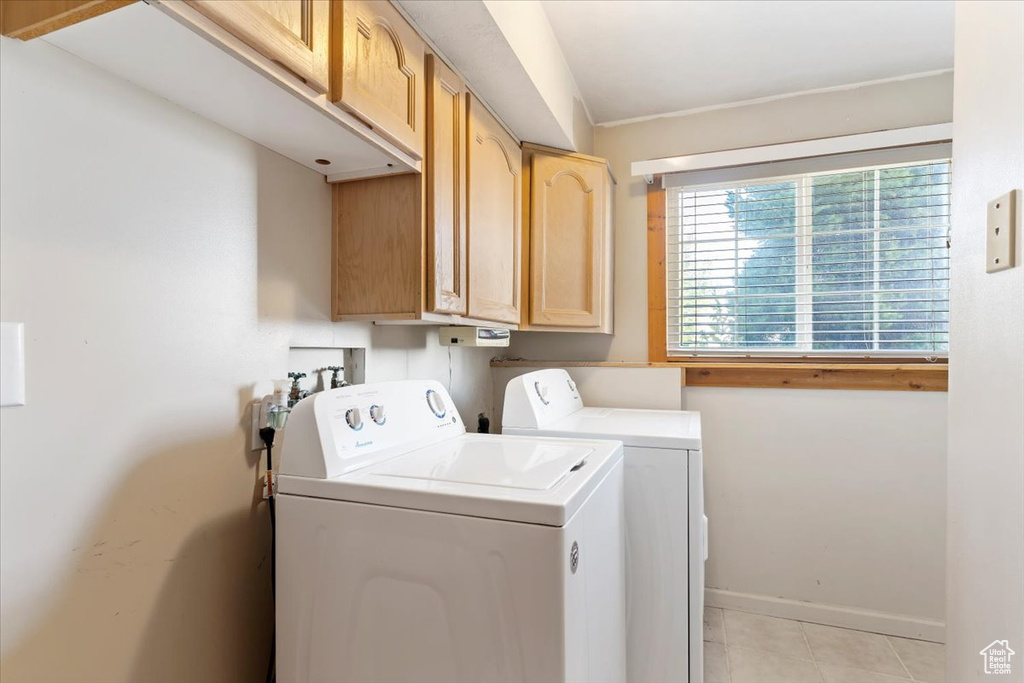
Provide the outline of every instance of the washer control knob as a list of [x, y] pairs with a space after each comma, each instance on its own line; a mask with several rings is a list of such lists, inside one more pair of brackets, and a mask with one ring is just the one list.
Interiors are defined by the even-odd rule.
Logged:
[[380, 405], [372, 405], [369, 410], [370, 418], [378, 425], [383, 425], [386, 421], [386, 417], [384, 407]]
[[361, 429], [363, 425], [359, 408], [351, 408], [346, 411], [345, 416], [346, 422], [351, 429], [357, 431]]
[[446, 406], [441, 396], [435, 390], [428, 390], [426, 393], [426, 398], [428, 406], [435, 416], [439, 418], [444, 418], [446, 414]]
[[547, 397], [548, 393], [548, 389], [547, 385], [542, 383], [538, 381], [539, 382], [535, 382], [535, 390], [542, 403], [545, 405], [549, 405], [549, 400]]

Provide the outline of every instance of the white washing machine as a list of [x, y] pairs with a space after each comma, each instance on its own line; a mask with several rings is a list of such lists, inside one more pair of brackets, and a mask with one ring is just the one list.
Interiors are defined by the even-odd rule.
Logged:
[[687, 411], [643, 410], [585, 407], [570, 375], [563, 369], [546, 369], [515, 377], [506, 387], [502, 423], [503, 434], [615, 439], [624, 442], [626, 509], [627, 655], [628, 680], [633, 683], [660, 682], [699, 682], [703, 680], [703, 642], [704, 565], [707, 557], [707, 519], [704, 514], [700, 413]]
[[284, 431], [277, 488], [277, 679], [283, 683], [314, 681], [346, 682], [625, 681], [624, 515], [622, 445], [617, 442], [468, 434], [444, 387], [434, 381], [404, 381], [352, 386], [316, 394], [295, 405]]

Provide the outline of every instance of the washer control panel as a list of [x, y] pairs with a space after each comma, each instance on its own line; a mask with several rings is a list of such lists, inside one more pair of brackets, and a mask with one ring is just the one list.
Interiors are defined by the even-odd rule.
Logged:
[[316, 393], [302, 400], [293, 408], [283, 435], [280, 473], [327, 478], [351, 472], [367, 465], [389, 459], [401, 453], [463, 434], [466, 429], [445, 387], [438, 382], [425, 379], [350, 386]]

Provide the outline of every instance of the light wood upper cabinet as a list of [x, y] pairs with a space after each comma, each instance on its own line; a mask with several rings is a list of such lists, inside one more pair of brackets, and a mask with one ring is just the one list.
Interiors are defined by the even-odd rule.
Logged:
[[467, 314], [467, 234], [466, 211], [466, 88], [461, 79], [435, 55], [426, 55], [427, 104], [426, 189], [427, 279], [427, 308], [433, 312]]
[[532, 145], [524, 145], [524, 163], [528, 168], [524, 206], [528, 221], [524, 241], [529, 259], [524, 269], [524, 298], [528, 296], [528, 305], [523, 317], [523, 329], [557, 329], [611, 333], [611, 181], [605, 160]]
[[522, 158], [519, 145], [476, 100], [469, 96], [468, 200], [469, 220], [469, 315], [474, 318], [515, 324], [520, 322], [521, 218], [522, 186], [521, 170]]
[[422, 212], [422, 175], [405, 174], [334, 184], [333, 195], [332, 313], [335, 320], [416, 320], [422, 312], [423, 275]]
[[425, 137], [424, 41], [387, 0], [335, 0], [332, 4], [331, 99], [363, 120], [378, 133], [416, 157], [423, 158]]
[[329, 84], [330, 19], [331, 0], [186, 0], [188, 4], [240, 39], [259, 53], [283, 66], [304, 81], [311, 88], [322, 93], [327, 92]]
[[[433, 55], [426, 55], [427, 151], [422, 175], [406, 174], [341, 183], [334, 187], [333, 317], [339, 320], [412, 321], [459, 325], [497, 325], [514, 328], [519, 322], [521, 153], [518, 145], [479, 104], [471, 112], [466, 84], [448, 67]], [[474, 202], [467, 201], [472, 186]]]
[[0, 0], [0, 34], [22, 40], [29, 40], [97, 16], [118, 8], [132, 4], [136, 0]]

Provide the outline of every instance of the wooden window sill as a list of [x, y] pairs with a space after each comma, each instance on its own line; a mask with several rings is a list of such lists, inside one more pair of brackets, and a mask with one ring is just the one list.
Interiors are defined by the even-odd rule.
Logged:
[[514, 359], [492, 359], [490, 367], [514, 367], [547, 368], [590, 367], [635, 368], [677, 368], [680, 364], [673, 362], [642, 362], [620, 361], [558, 361]]
[[919, 391], [946, 392], [948, 385], [948, 367], [947, 363], [899, 363], [869, 362], [853, 363], [819, 362], [712, 361], [688, 359], [681, 359], [677, 361], [644, 362], [568, 361], [492, 360], [491, 367], [599, 367], [622, 368], [680, 368], [680, 386], [701, 387], [728, 387], [903, 391]]
[[741, 363], [691, 362], [683, 364], [683, 386], [788, 388], [907, 391], [948, 391], [948, 366], [944, 363], [890, 364], [886, 363]]

